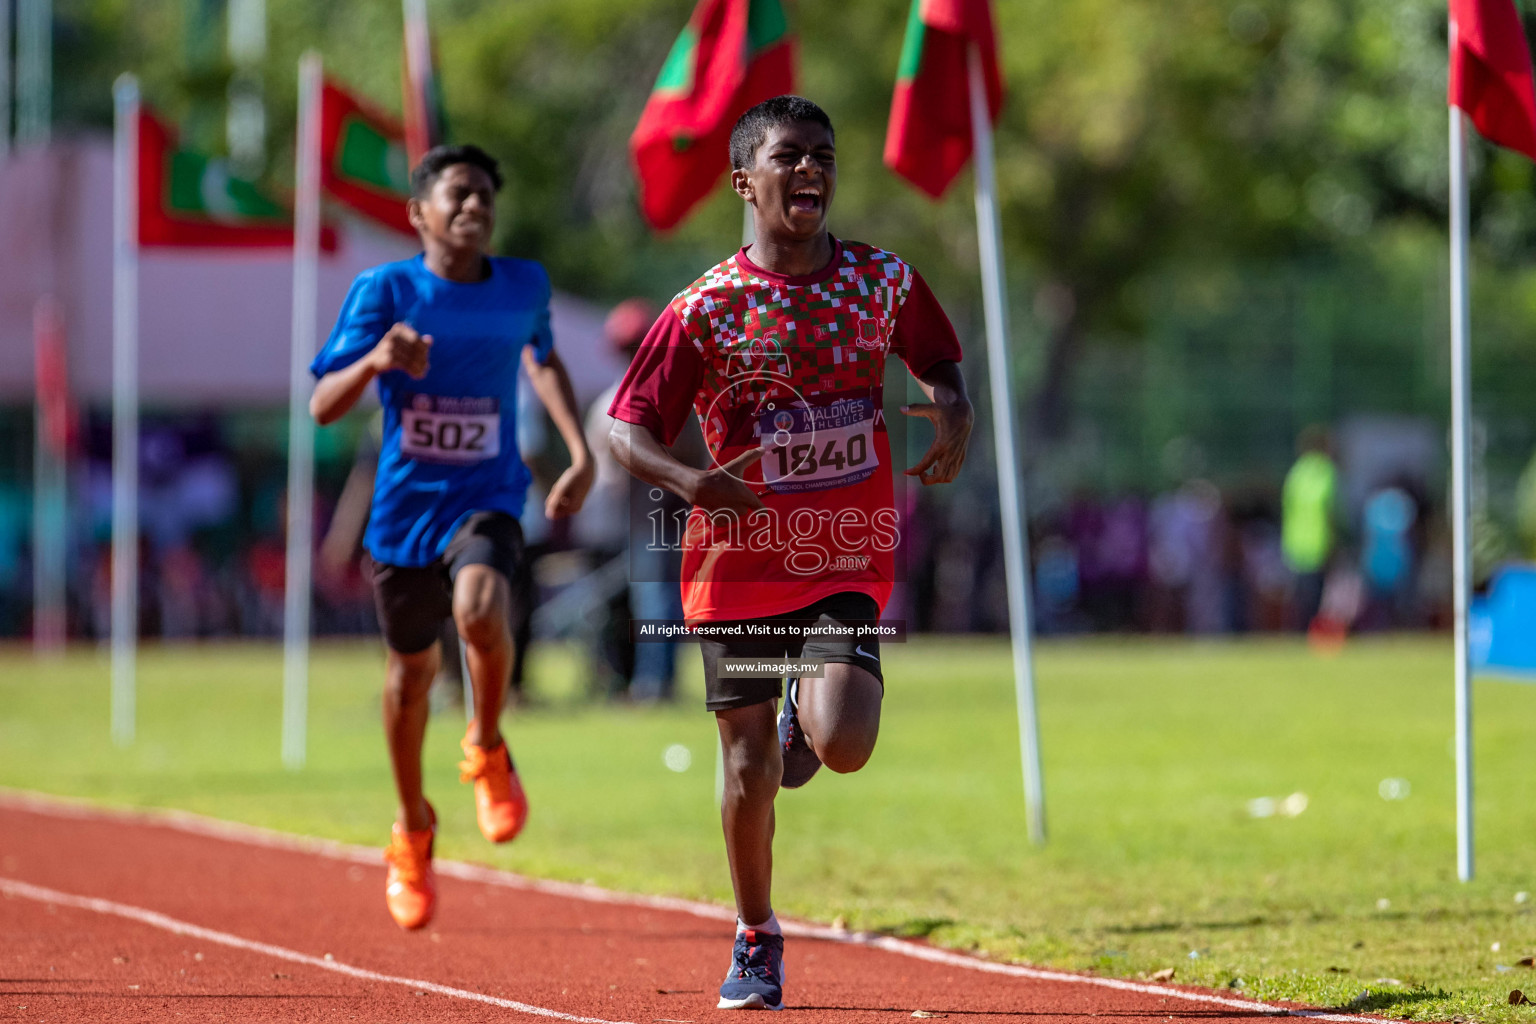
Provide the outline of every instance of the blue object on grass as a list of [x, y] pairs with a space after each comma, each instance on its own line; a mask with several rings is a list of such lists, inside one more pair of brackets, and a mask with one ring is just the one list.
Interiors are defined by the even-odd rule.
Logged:
[[1475, 599], [1470, 610], [1469, 635], [1474, 670], [1529, 677], [1527, 681], [1536, 682], [1536, 565], [1508, 565], [1496, 571], [1486, 597]]

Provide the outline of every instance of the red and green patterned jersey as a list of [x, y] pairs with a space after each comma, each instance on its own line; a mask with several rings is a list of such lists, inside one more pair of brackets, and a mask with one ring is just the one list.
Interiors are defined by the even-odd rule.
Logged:
[[[941, 361], [959, 361], [962, 355], [953, 328], [921, 276], [897, 256], [863, 243], [835, 242], [831, 262], [817, 273], [793, 278], [764, 271], [740, 251], [702, 276], [674, 299], [643, 341], [609, 410], [615, 418], [645, 427], [664, 443], [672, 444], [690, 412], [698, 417], [713, 461], [722, 466], [751, 448], [764, 453], [742, 476], [766, 507], [745, 517], [693, 508], [683, 535], [682, 592], [688, 621], [747, 620], [797, 610], [835, 592], [869, 593], [883, 608], [890, 595], [901, 526], [893, 501], [892, 465], [882, 402], [886, 358], [895, 353], [917, 377]], [[657, 544], [673, 539], [658, 531]]]

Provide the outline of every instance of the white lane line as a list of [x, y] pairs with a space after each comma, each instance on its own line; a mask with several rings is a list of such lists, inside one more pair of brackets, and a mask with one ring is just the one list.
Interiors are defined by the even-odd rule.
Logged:
[[[841, 931], [824, 926], [780, 919], [787, 935], [873, 948], [906, 957], [975, 971], [1043, 981], [1088, 985], [1173, 998], [1274, 1016], [1296, 1017], [1342, 1024], [1378, 1024], [1390, 1018], [1331, 1013], [1325, 1010], [1290, 1007], [1167, 986], [996, 962], [873, 933]], [[177, 810], [109, 808], [83, 801], [0, 787], [0, 806], [57, 817], [84, 820], [109, 819], [168, 828], [198, 836], [370, 865], [381, 864], [380, 849], [291, 834]], [[534, 879], [497, 869], [461, 862], [438, 860], [433, 862], [438, 874], [460, 880], [599, 903], [678, 912], [715, 921], [735, 921], [734, 911], [723, 906], [678, 898], [616, 892], [593, 885]]]
[[329, 959], [311, 956], [294, 950], [202, 927], [153, 911], [103, 899], [77, 896], [11, 879], [0, 877], [0, 892], [7, 897], [17, 897], [119, 917], [181, 935], [320, 969], [367, 981], [388, 983], [459, 999], [487, 1004], [532, 1015], [580, 1024], [630, 1024], [625, 1022], [567, 1014], [555, 1010], [426, 981], [384, 974]]

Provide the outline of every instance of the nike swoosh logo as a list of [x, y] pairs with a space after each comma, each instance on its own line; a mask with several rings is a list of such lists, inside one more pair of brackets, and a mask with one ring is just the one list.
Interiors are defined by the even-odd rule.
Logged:
[[855, 647], [855, 654], [872, 660], [879, 664], [880, 661], [879, 657], [863, 650], [861, 644]]

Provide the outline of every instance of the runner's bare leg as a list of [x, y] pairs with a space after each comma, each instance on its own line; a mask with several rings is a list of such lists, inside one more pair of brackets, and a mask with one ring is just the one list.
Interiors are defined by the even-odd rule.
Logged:
[[775, 701], [767, 701], [752, 705], [715, 712], [724, 755], [724, 791], [722, 809], [722, 820], [739, 919], [751, 925], [766, 921], [771, 914], [772, 843], [775, 825], [774, 802], [783, 770], [777, 735]]
[[428, 693], [439, 666], [441, 644], [435, 642], [421, 652], [403, 654], [391, 649], [387, 651], [386, 678], [382, 704], [384, 726], [399, 803], [398, 822], [407, 831], [420, 831], [431, 826], [423, 791], [421, 757], [429, 711]]
[[486, 565], [465, 565], [455, 576], [453, 594], [453, 617], [463, 642], [474, 695], [475, 713], [467, 734], [469, 742], [491, 750], [500, 744], [499, 718], [509, 678], [513, 652], [510, 628], [511, 586], [501, 573]]
[[798, 685], [798, 717], [808, 742], [826, 767], [838, 773], [854, 772], [863, 767], [873, 752], [878, 735], [883, 688], [879, 679], [859, 666], [843, 663], [827, 663], [824, 678], [802, 678]]

